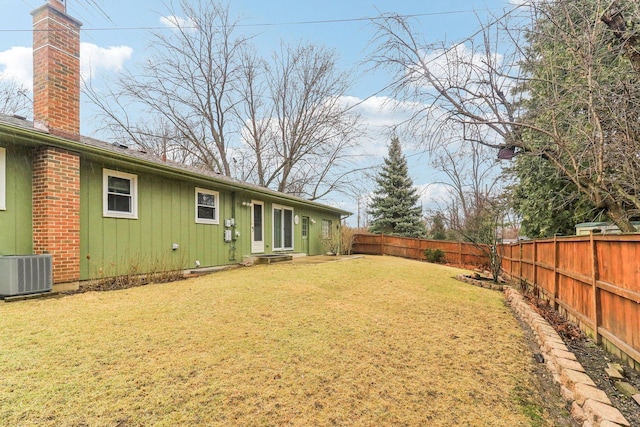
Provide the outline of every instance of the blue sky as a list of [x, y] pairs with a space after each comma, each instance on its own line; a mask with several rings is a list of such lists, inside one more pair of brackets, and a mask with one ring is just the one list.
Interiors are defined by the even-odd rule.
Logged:
[[[340, 59], [339, 66], [352, 72], [357, 78], [350, 96], [361, 100], [376, 94], [390, 82], [390, 77], [380, 73], [364, 73], [362, 62], [366, 56], [373, 30], [363, 18], [373, 17], [386, 12], [408, 15], [423, 15], [414, 18], [428, 40], [458, 43], [479, 29], [479, 19], [484, 20], [491, 15], [501, 15], [504, 9], [512, 7], [508, 0], [450, 0], [446, 1], [426, 0], [326, 0], [322, 2], [303, 0], [230, 0], [232, 14], [239, 17], [246, 33], [255, 35], [255, 43], [260, 51], [269, 52], [277, 48], [281, 40], [289, 43], [308, 42], [323, 45], [336, 50]], [[91, 55], [92, 75], [110, 74], [115, 75], [124, 70], [135, 71], [136, 65], [144, 61], [151, 35], [149, 28], [162, 28], [161, 18], [168, 13], [164, 2], [156, 0], [67, 0], [67, 12], [83, 23], [82, 40], [85, 45], [82, 55]], [[28, 84], [31, 78], [31, 10], [44, 4], [45, 0], [2, 0], [2, 12], [0, 16], [0, 78], [14, 77]], [[416, 184], [424, 189], [424, 204], [445, 189], [436, 186], [424, 187], [439, 179], [431, 171], [428, 157], [415, 155], [409, 159], [410, 173]], [[378, 110], [386, 94], [384, 91], [364, 105], [369, 122], [389, 122], [391, 113]], [[89, 136], [104, 137], [96, 131], [94, 112], [87, 101], [82, 102], [82, 133]], [[386, 142], [383, 138], [369, 147], [373, 154], [384, 155]], [[355, 211], [355, 201], [336, 200], [342, 207]]]

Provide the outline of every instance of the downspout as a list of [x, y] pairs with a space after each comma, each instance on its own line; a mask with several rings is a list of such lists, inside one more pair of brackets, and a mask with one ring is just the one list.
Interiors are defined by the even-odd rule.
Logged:
[[233, 221], [231, 228], [230, 227], [231, 233], [231, 238], [229, 250], [229, 261], [234, 262], [236, 261], [236, 239], [237, 241], [236, 232], [236, 192], [234, 191], [230, 194], [232, 194], [232, 202], [231, 217]]

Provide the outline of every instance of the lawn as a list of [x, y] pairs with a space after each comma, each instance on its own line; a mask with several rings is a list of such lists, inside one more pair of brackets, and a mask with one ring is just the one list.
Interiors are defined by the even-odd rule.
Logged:
[[452, 279], [460, 270], [392, 257], [368, 257], [361, 259], [312, 265], [280, 264], [230, 270], [184, 281], [108, 292], [92, 292], [51, 299], [0, 304], [0, 425], [33, 426], [116, 426], [239, 425], [243, 426], [306, 425], [390, 426], [409, 425], [446, 426], [543, 426], [540, 399], [533, 386], [532, 359], [523, 332], [498, 292], [474, 287]]

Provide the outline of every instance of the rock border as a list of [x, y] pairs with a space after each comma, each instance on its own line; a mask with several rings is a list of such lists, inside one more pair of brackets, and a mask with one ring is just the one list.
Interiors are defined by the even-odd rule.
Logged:
[[456, 277], [459, 281], [476, 286], [489, 289], [503, 291], [506, 285], [499, 283], [495, 283], [489, 280], [479, 280], [464, 274], [461, 274]]
[[593, 381], [585, 372], [582, 366], [576, 359], [575, 355], [569, 351], [560, 336], [550, 324], [531, 307], [517, 290], [505, 286], [504, 291], [506, 301], [513, 309], [518, 317], [530, 327], [541, 349], [546, 366], [553, 376], [554, 381], [560, 385], [560, 391], [562, 395], [571, 405], [571, 416], [583, 427], [630, 427], [630, 424], [618, 409], [612, 406], [611, 402], [604, 391], [598, 389]]

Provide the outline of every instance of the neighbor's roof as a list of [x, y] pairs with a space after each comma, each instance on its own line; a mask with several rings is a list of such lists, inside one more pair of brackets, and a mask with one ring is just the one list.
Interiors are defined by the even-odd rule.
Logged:
[[312, 201], [245, 182], [205, 169], [159, 158], [159, 157], [144, 151], [83, 136], [77, 141], [50, 134], [45, 131], [35, 128], [32, 122], [20, 117], [0, 114], [0, 134], [11, 136], [17, 141], [31, 145], [44, 144], [72, 150], [93, 156], [98, 158], [106, 156], [111, 160], [134, 164], [139, 167], [146, 168], [152, 171], [172, 175], [177, 178], [189, 178], [207, 182], [229, 189], [240, 189], [297, 203], [308, 205], [344, 215], [351, 215], [351, 212], [324, 204]]

